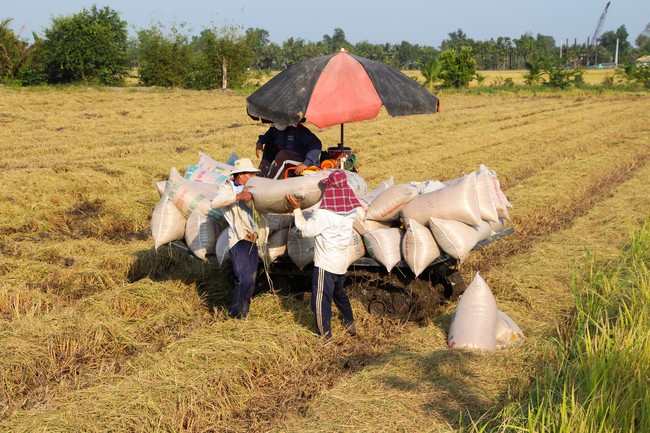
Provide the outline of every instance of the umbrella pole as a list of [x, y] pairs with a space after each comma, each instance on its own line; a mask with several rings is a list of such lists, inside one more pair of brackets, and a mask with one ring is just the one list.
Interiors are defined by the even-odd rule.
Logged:
[[342, 149], [344, 145], [344, 125], [345, 124], [341, 123], [340, 138], [340, 143], [339, 145], [341, 148]]

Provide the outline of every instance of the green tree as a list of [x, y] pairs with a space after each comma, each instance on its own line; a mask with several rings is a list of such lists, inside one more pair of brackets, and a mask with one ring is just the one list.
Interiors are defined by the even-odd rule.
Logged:
[[191, 44], [193, 57], [189, 79], [185, 81], [187, 87], [198, 89], [235, 88], [241, 87], [247, 78], [247, 69], [251, 63], [253, 56], [245, 36], [240, 36], [236, 27], [224, 27], [220, 29], [203, 30], [199, 37], [195, 38]]
[[472, 56], [472, 47], [466, 46], [461, 48], [459, 53], [452, 50], [443, 51], [440, 55], [440, 78], [442, 79], [444, 87], [467, 87], [474, 77], [476, 72], [476, 61]]
[[8, 27], [12, 20], [8, 18], [0, 23], [0, 82], [8, 82], [17, 81], [23, 85], [32, 84], [37, 84], [44, 81], [42, 63], [39, 54], [39, 50], [42, 42], [36, 34], [33, 35], [35, 42], [30, 45], [22, 40]]
[[90, 9], [84, 9], [80, 12], [71, 16], [55, 18], [51, 27], [45, 30], [44, 51], [45, 67], [48, 78], [51, 83], [90, 82], [95, 82], [103, 84], [117, 84], [128, 74], [129, 65], [127, 54], [127, 23], [120, 18], [117, 12], [108, 7], [100, 9], [93, 5]]
[[191, 56], [188, 38], [177, 26], [173, 26], [170, 32], [166, 35], [161, 25], [154, 25], [149, 29], [139, 30], [138, 35], [138, 49], [139, 79], [140, 83], [146, 86], [181, 86], [186, 82], [189, 71]]
[[421, 73], [425, 79], [424, 87], [431, 91], [434, 89], [435, 84], [438, 80], [441, 72], [440, 62], [433, 60], [426, 65], [421, 69]]
[[643, 32], [639, 34], [635, 41], [636, 45], [638, 49], [638, 55], [646, 55], [650, 54], [650, 23], [648, 23], [645, 28]]
[[351, 45], [346, 39], [344, 31], [339, 28], [335, 28], [332, 36], [327, 35], [327, 34], [323, 36], [323, 43], [327, 51], [327, 54], [332, 54], [337, 52], [341, 50], [341, 49], [350, 50]]
[[451, 50], [456, 52], [460, 52], [461, 48], [467, 46], [473, 46], [473, 42], [460, 28], [456, 31], [448, 34], [449, 38], [442, 41], [441, 45], [440, 50], [443, 51]]

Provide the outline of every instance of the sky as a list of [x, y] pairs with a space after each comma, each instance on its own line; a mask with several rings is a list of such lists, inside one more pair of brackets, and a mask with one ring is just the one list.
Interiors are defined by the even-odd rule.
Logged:
[[[72, 15], [94, 5], [100, 8], [107, 6], [119, 13], [132, 34], [160, 22], [165, 28], [184, 23], [190, 27], [187, 33], [196, 34], [206, 28], [233, 26], [240, 27], [242, 33], [249, 28], [260, 28], [268, 31], [270, 40], [279, 44], [291, 37], [314, 42], [322, 40], [324, 35], [333, 35], [335, 28], [343, 29], [348, 42], [355, 44], [364, 40], [374, 44], [398, 44], [402, 41], [439, 48], [440, 44], [451, 33], [460, 29], [471, 39], [484, 41], [501, 36], [518, 38], [527, 33], [548, 35], [554, 37], [556, 42], [585, 43], [593, 34], [606, 5], [607, 0], [549, 0], [543, 1], [509, 0], [406, 0], [344, 0], [298, 1], [276, 0], [271, 1], [251, 0], [99, 0], [95, 1], [75, 0], [3, 0], [0, 9], [0, 21], [11, 17], [10, 28], [24, 40], [31, 41], [32, 31], [43, 37], [45, 29], [51, 27], [53, 18]], [[628, 42], [632, 44], [650, 21], [650, 0], [611, 0], [601, 33], [615, 30], [624, 24], [629, 34]]]

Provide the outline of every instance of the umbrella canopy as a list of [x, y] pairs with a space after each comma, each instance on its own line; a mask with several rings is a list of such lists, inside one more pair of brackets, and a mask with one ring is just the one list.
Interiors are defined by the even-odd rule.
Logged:
[[295, 64], [277, 75], [247, 98], [247, 112], [252, 119], [291, 125], [296, 125], [305, 119], [321, 129], [332, 125], [371, 119], [377, 116], [383, 104], [390, 116], [434, 113], [438, 111], [438, 99], [418, 83], [401, 72], [387, 65], [357, 56], [342, 50], [337, 53], [311, 59]]

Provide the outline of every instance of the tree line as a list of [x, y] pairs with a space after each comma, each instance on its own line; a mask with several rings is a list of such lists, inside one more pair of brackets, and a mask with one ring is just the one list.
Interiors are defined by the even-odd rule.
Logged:
[[172, 86], [195, 89], [237, 88], [244, 86], [257, 72], [282, 70], [301, 61], [345, 49], [357, 55], [402, 69], [421, 70], [427, 86], [463, 87], [473, 80], [481, 81], [477, 70], [498, 70], [527, 69], [529, 83], [546, 82], [543, 77], [558, 70], [570, 78], [579, 76], [578, 68], [591, 65], [597, 58], [599, 63], [613, 62], [618, 46], [618, 62], [633, 69], [637, 56], [650, 53], [650, 25], [635, 39], [636, 47], [630, 44], [625, 26], [603, 33], [596, 46], [564, 42], [559, 47], [553, 37], [527, 33], [518, 38], [500, 37], [486, 41], [474, 41], [460, 29], [449, 34], [438, 48], [403, 42], [399, 44], [374, 44], [364, 41], [354, 44], [347, 41], [344, 31], [339, 28], [315, 42], [292, 37], [279, 44], [270, 41], [269, 32], [259, 28], [250, 28], [244, 31], [234, 26], [204, 29], [197, 35], [191, 35], [184, 24], [169, 27], [159, 24], [137, 31], [135, 37], [128, 37], [127, 24], [111, 7], [92, 7], [71, 15], [54, 18], [42, 37], [33, 33], [34, 43], [27, 43], [10, 29], [11, 17], [0, 22], [0, 82], [22, 85], [73, 83], [93, 83], [107, 85], [121, 85], [135, 69], [139, 84], [146, 86]]

